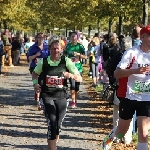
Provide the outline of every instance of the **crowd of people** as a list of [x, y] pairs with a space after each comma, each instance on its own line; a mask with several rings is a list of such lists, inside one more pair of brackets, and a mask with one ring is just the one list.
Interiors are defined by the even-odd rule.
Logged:
[[[135, 131], [135, 127], [134, 123], [137, 116], [138, 132], [138, 143], [137, 150], [148, 150], [148, 131], [150, 128], [150, 83], [149, 75], [150, 69], [150, 59], [149, 54], [150, 44], [150, 26], [141, 27], [137, 25], [131, 34], [118, 36], [114, 33], [99, 36], [98, 34], [88, 38], [79, 31], [70, 32], [68, 39], [57, 36], [46, 35], [41, 32], [36, 35], [35, 38], [29, 37], [26, 41], [23, 37], [19, 36], [11, 38], [8, 31], [5, 31], [0, 38], [0, 66], [4, 67], [4, 59], [8, 59], [8, 63], [10, 67], [13, 67], [19, 63], [20, 54], [25, 53], [27, 57], [27, 61], [29, 62], [29, 69], [32, 76], [32, 79], [35, 92], [35, 99], [37, 102], [38, 110], [43, 110], [48, 123], [48, 127], [47, 136], [48, 146], [50, 150], [56, 150], [56, 143], [58, 142], [61, 126], [65, 116], [68, 104], [69, 94], [67, 89], [70, 88], [70, 96], [71, 94], [70, 108], [74, 108], [77, 107], [80, 82], [82, 82], [83, 64], [87, 64], [89, 67], [89, 76], [92, 80], [91, 88], [95, 88], [101, 84], [103, 85], [103, 92], [108, 85], [115, 86], [114, 96], [111, 104], [113, 104], [113, 131], [110, 137], [103, 144], [103, 149], [106, 150], [110, 149], [112, 143], [121, 141], [126, 144], [130, 144], [132, 140], [132, 135]], [[70, 84], [70, 87], [68, 86], [68, 80]], [[2, 76], [1, 69], [0, 69], [0, 73]]]

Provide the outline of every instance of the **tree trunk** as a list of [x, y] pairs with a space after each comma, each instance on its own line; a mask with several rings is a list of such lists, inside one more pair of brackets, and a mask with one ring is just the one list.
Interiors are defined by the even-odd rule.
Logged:
[[76, 26], [74, 26], [73, 30], [75, 33], [76, 29]]
[[4, 29], [8, 29], [7, 21], [5, 20], [3, 21], [4, 27]]
[[121, 16], [119, 16], [119, 24], [118, 29], [119, 27], [118, 32], [118, 36], [123, 34], [123, 25], [122, 27], [123, 17]]
[[108, 34], [112, 33], [112, 19], [110, 17], [109, 22], [109, 27]]
[[2, 20], [0, 18], [0, 31], [1, 33], [2, 25]]
[[100, 18], [98, 18], [98, 37], [100, 34]]
[[68, 31], [66, 26], [66, 32], [65, 33], [67, 38], [68, 35]]
[[91, 31], [91, 25], [89, 25], [88, 30], [88, 37], [90, 37]]
[[148, 23], [148, 0], [143, 0], [143, 17], [142, 22], [145, 27]]

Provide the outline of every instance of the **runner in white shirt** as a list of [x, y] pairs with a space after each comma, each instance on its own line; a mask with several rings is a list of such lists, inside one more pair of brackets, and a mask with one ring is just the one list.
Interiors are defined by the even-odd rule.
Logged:
[[126, 51], [123, 56], [122, 59], [118, 65], [116, 71], [114, 72], [114, 76], [115, 78], [119, 78], [119, 88], [117, 92], [117, 97], [118, 95], [120, 101], [119, 108], [119, 121], [116, 133], [116, 138], [121, 139], [127, 131], [135, 111], [137, 112], [138, 135], [138, 143], [137, 150], [148, 150], [148, 131], [150, 128], [150, 26], [145, 26], [147, 27], [142, 28], [140, 32], [141, 36], [142, 44], [143, 45], [134, 47]]

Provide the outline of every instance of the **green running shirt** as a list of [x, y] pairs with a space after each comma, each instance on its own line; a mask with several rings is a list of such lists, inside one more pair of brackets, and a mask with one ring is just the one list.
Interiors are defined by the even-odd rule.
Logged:
[[[83, 45], [79, 43], [75, 44], [77, 45], [72, 45], [72, 43], [68, 43], [65, 49], [65, 52], [69, 58], [75, 58], [75, 55], [74, 57], [73, 52], [78, 52], [76, 53], [84, 54], [85, 53], [85, 49]], [[80, 58], [77, 58], [78, 57], [80, 56], [77, 56], [76, 59], [77, 60], [78, 59], [78, 61], [73, 62], [75, 63], [75, 65], [80, 73], [83, 71], [82, 64], [80, 60]]]
[[[79, 72], [75, 65], [71, 60], [71, 58], [70, 60], [67, 56], [65, 59], [66, 63], [66, 66], [70, 73], [75, 74], [79, 74]], [[43, 65], [43, 59], [41, 59], [38, 63], [34, 70], [35, 73], [39, 75], [41, 74]], [[61, 59], [61, 57], [58, 61], [54, 62], [50, 59], [50, 56], [47, 57], [48, 64], [50, 64], [50, 66], [58, 66], [59, 62], [60, 64]]]

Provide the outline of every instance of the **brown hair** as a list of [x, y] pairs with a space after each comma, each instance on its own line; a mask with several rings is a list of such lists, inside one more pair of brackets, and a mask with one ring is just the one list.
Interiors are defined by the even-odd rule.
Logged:
[[112, 37], [108, 40], [110, 41], [108, 42], [110, 46], [116, 46], [117, 40], [117, 38], [116, 37]]
[[36, 38], [40, 35], [45, 33], [41, 32], [38, 32], [40, 33], [36, 33], [38, 34], [34, 37]]

